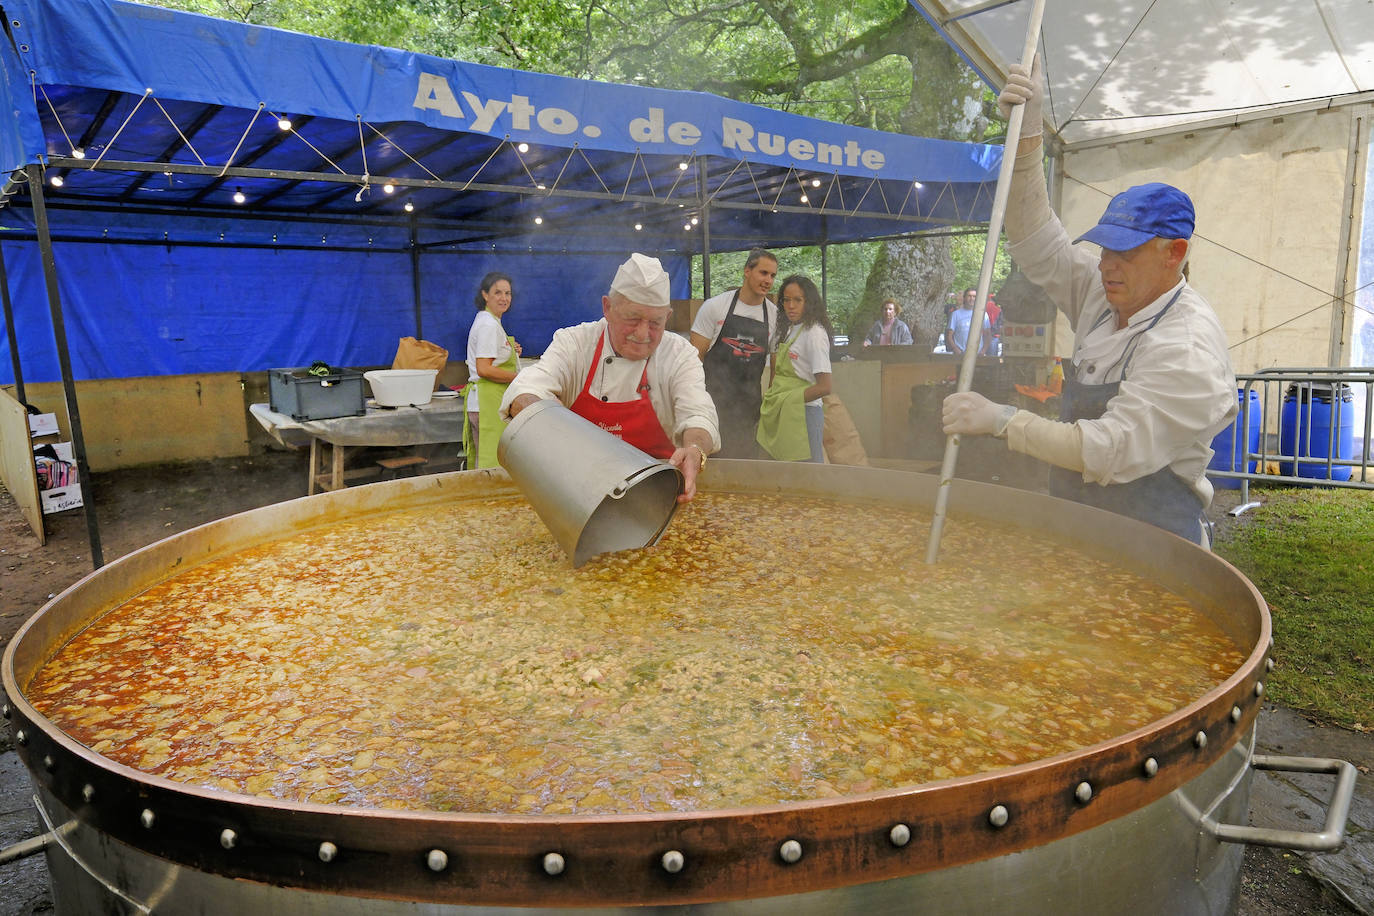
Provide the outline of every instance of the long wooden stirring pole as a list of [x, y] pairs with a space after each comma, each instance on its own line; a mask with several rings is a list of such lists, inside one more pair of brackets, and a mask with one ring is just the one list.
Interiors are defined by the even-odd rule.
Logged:
[[[1007, 204], [1025, 106], [1014, 106], [1009, 119], [1003, 156], [1000, 166], [978, 285], [975, 305], [957, 384], [958, 393], [970, 390], [979, 347], [987, 297]], [[958, 453], [959, 439], [958, 434], [947, 437], [926, 559], [929, 565], [937, 561], [947, 508], [950, 488], [954, 476]], [[1021, 59], [1028, 72], [1032, 70], [1046, 0], [1033, 0]]]

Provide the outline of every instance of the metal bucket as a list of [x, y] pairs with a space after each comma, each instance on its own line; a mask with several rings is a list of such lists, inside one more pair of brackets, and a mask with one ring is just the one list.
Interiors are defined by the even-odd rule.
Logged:
[[576, 567], [599, 554], [652, 545], [663, 535], [675, 511], [682, 478], [679, 470], [610, 434], [551, 399], [541, 400], [523, 409], [504, 430], [498, 443], [497, 457]]
[[[1251, 753], [1270, 647], [1269, 614], [1254, 587], [1222, 559], [1157, 528], [1051, 497], [963, 480], [952, 481], [951, 511], [999, 521], [1036, 537], [1052, 536], [1187, 596], [1246, 651], [1246, 659], [1230, 676], [1187, 705], [1139, 729], [1069, 753], [976, 775], [831, 799], [734, 809], [626, 815], [512, 816], [375, 809], [277, 801], [172, 782], [116, 763], [75, 741], [26, 701], [24, 689], [69, 636], [109, 609], [184, 568], [313, 526], [457, 500], [514, 496], [515, 488], [500, 470], [480, 470], [394, 481], [300, 499], [210, 523], [125, 556], [63, 592], [28, 622], [7, 648], [0, 674], [11, 704], [5, 709], [52, 838], [46, 850], [58, 911], [336, 914], [491, 913], [494, 906], [609, 913], [677, 912], [746, 914], [873, 913], [1087, 914], [1117, 911], [1212, 914], [1231, 911], [1237, 892], [1244, 842], [1297, 846], [1292, 838], [1244, 827], [1252, 770], [1274, 766]], [[701, 481], [704, 490], [819, 496], [864, 504], [931, 505], [940, 482], [934, 477], [874, 469], [729, 460], [712, 463]], [[1323, 833], [1303, 849], [1337, 848], [1356, 772], [1347, 762]]]

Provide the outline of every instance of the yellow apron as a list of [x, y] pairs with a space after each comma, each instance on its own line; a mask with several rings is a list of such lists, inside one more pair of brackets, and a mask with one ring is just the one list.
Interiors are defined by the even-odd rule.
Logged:
[[800, 327], [792, 337], [781, 344], [774, 355], [775, 374], [769, 387], [763, 397], [756, 437], [759, 444], [776, 460], [803, 461], [812, 458], [806, 422], [804, 393], [810, 384], [796, 375], [788, 350], [804, 330]]
[[[470, 382], [476, 389], [478, 395], [479, 421], [478, 433], [479, 453], [475, 456], [471, 456], [471, 431], [468, 411], [464, 410], [464, 448], [469, 457], [467, 468], [493, 468], [497, 466], [497, 447], [500, 436], [507, 424], [500, 416], [500, 405], [509, 383], [501, 383], [475, 376]], [[513, 336], [506, 336], [511, 349], [509, 358], [494, 367], [519, 372], [519, 364]]]

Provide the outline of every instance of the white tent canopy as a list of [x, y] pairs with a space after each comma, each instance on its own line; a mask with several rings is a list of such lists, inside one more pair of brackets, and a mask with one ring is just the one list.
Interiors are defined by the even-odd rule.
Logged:
[[[1361, 288], [1359, 269], [1371, 107], [1374, 96], [1374, 3], [1357, 0], [1047, 0], [1040, 44], [1050, 94], [1045, 113], [1059, 210], [1071, 232], [1081, 231], [1098, 217], [1112, 194], [1143, 181], [1164, 181], [1188, 190], [1197, 205], [1198, 225], [1192, 257], [1192, 281], [1215, 306], [1227, 330], [1237, 372], [1273, 367], [1339, 366], [1374, 359], [1359, 346], [1358, 335], [1370, 321], [1374, 297]], [[1024, 43], [1030, 0], [910, 0], [992, 86], [999, 86]]]

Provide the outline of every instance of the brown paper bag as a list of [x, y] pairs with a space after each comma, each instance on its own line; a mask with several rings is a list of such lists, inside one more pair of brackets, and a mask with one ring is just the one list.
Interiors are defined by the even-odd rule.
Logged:
[[829, 463], [860, 466], [868, 466], [869, 462], [858, 431], [842, 401], [835, 394], [828, 394], [823, 397], [824, 419], [823, 446]]
[[392, 365], [392, 369], [436, 369], [442, 372], [447, 364], [448, 351], [434, 343], [409, 336], [400, 338], [398, 349]]

